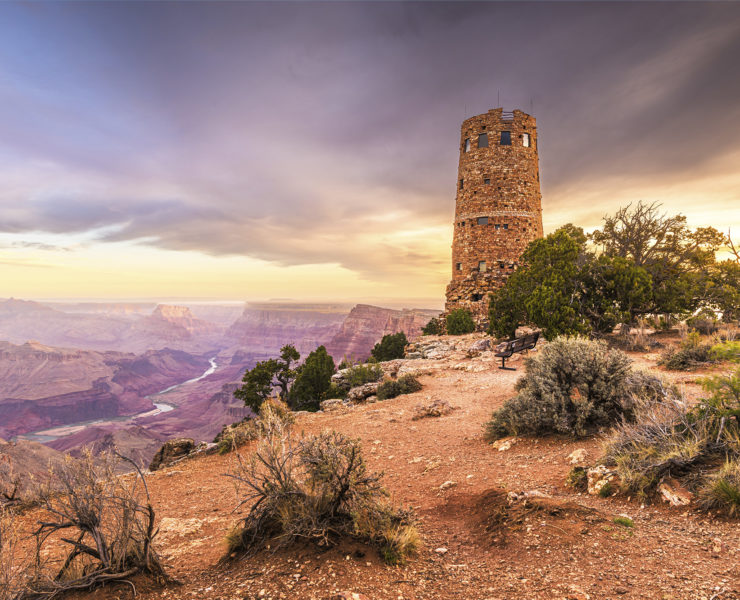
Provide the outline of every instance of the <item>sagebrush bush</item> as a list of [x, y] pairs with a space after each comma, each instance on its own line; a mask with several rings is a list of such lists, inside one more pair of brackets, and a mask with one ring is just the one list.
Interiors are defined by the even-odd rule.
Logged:
[[378, 400], [384, 400], [394, 398], [398, 396], [412, 393], [422, 389], [422, 384], [412, 375], [408, 374], [402, 376], [395, 380], [389, 380], [382, 383], [378, 388], [376, 394]]
[[288, 432], [277, 427], [262, 439], [255, 455], [248, 462], [240, 459], [231, 475], [235, 482], [240, 505], [251, 504], [250, 512], [227, 537], [228, 556], [259, 551], [269, 543], [273, 547], [285, 546], [297, 540], [309, 540], [322, 545], [332, 544], [344, 537], [355, 538], [375, 545], [385, 560], [395, 563], [401, 562], [418, 546], [418, 537], [409, 512], [392, 508], [387, 502], [387, 493], [380, 484], [380, 475], [369, 471], [363, 459], [359, 442], [336, 432], [325, 432], [298, 442], [294, 441]]
[[476, 327], [470, 311], [460, 308], [451, 311], [446, 317], [446, 330], [449, 335], [461, 335], [474, 332]]
[[516, 386], [517, 395], [506, 401], [502, 407], [493, 413], [492, 418], [485, 426], [488, 439], [493, 440], [512, 435], [543, 435], [557, 433], [578, 437], [584, 436], [603, 426], [610, 425], [631, 414], [635, 389], [645, 385], [645, 377], [637, 374], [635, 382], [631, 380], [630, 360], [622, 351], [611, 349], [603, 342], [574, 337], [559, 337], [548, 344], [534, 357], [525, 360], [526, 374], [518, 380]]

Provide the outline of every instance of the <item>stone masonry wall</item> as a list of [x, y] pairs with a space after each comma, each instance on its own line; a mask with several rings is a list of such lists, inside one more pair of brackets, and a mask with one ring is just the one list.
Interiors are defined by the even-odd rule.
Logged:
[[538, 165], [536, 119], [519, 110], [508, 113], [498, 108], [466, 120], [462, 123], [452, 254], [452, 279], [446, 291], [446, 312], [459, 308], [469, 309], [479, 325], [484, 326], [487, 320], [489, 294], [502, 285], [518, 265], [521, 254], [531, 241], [543, 236], [541, 200]]

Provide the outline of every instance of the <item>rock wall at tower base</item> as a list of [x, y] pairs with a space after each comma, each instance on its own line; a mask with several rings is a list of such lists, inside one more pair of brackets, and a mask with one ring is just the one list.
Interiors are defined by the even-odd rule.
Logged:
[[489, 322], [488, 314], [490, 294], [504, 285], [512, 270], [506, 270], [478, 273], [474, 273], [462, 280], [453, 281], [447, 286], [446, 295], [445, 316], [453, 310], [461, 308], [470, 311], [479, 331], [486, 330]]

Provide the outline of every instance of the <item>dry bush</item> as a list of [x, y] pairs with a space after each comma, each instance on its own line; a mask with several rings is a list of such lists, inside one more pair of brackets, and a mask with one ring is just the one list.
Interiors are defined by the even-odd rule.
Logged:
[[674, 391], [659, 400], [646, 398], [636, 406], [634, 422], [624, 422], [615, 429], [606, 441], [604, 463], [617, 468], [623, 490], [643, 498], [649, 497], [665, 477], [680, 478], [693, 492], [703, 489], [704, 505], [711, 506], [713, 502], [720, 503], [723, 489], [732, 498], [732, 486], [738, 483], [730, 471], [718, 471], [718, 465], [727, 460], [732, 465], [740, 456], [740, 371], [737, 375], [712, 377], [704, 380], [703, 385], [712, 395], [692, 408]]
[[0, 600], [20, 600], [25, 592], [26, 586], [30, 571], [31, 561], [26, 558], [20, 546], [20, 533], [15, 513], [6, 508], [0, 507]]
[[278, 426], [269, 431], [261, 440], [256, 452], [248, 461], [239, 457], [233, 472], [227, 475], [234, 479], [240, 506], [251, 504], [250, 512], [227, 537], [228, 556], [259, 551], [269, 543], [275, 548], [302, 540], [328, 545], [343, 537], [355, 538], [378, 546], [383, 557], [391, 563], [401, 562], [418, 547], [418, 538], [409, 513], [389, 506], [386, 501], [387, 494], [380, 484], [380, 475], [368, 471], [362, 456], [359, 442], [335, 432], [327, 432], [296, 442], [287, 431]]
[[487, 437], [494, 440], [511, 435], [544, 435], [559, 433], [579, 437], [587, 435], [600, 427], [618, 422], [622, 416], [630, 417], [632, 392], [630, 360], [623, 352], [609, 348], [604, 342], [579, 338], [559, 337], [548, 344], [534, 357], [525, 360], [526, 374], [517, 381], [515, 397], [507, 400], [501, 408], [493, 413], [492, 418], [485, 426]]
[[281, 426], [288, 427], [294, 423], [295, 417], [287, 404], [276, 398], [269, 398], [262, 403], [257, 418], [250, 418], [224, 427], [214, 440], [217, 445], [219, 454], [224, 454], [230, 452], [247, 443], [258, 439], [277, 424]]
[[5, 506], [18, 504], [21, 500], [21, 486], [22, 480], [19, 474], [15, 473], [12, 465], [4, 461], [0, 461], [0, 506]]
[[429, 404], [420, 404], [415, 407], [413, 417], [412, 415], [412, 420], [417, 420], [428, 417], [439, 417], [451, 413], [454, 409], [446, 400], [437, 399]]
[[708, 343], [702, 343], [701, 338], [698, 332], [692, 330], [686, 337], [677, 347], [671, 347], [663, 354], [657, 363], [671, 370], [689, 370], [715, 362], [711, 354], [712, 345]]
[[[28, 586], [28, 596], [36, 598], [52, 598], [71, 590], [89, 589], [112, 581], [125, 581], [133, 585], [128, 578], [141, 573], [148, 574], [162, 580], [166, 579], [162, 564], [152, 545], [156, 532], [154, 511], [150, 503], [144, 477], [133, 462], [108, 452], [94, 456], [88, 448], [80, 459], [69, 458], [53, 470], [50, 482], [40, 490], [42, 517], [35, 532], [37, 573]], [[121, 476], [117, 474], [122, 462], [129, 462], [138, 469], [133, 473]]]

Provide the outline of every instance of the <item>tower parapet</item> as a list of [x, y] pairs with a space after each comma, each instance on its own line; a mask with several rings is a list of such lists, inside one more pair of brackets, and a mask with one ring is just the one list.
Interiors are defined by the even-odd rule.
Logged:
[[480, 325], [487, 320], [489, 294], [501, 286], [518, 265], [521, 254], [531, 241], [543, 236], [542, 214], [538, 162], [538, 144], [535, 118], [518, 109], [508, 113], [499, 108], [465, 120], [462, 125], [452, 252], [452, 279], [446, 291], [446, 312], [459, 308], [469, 309]]

